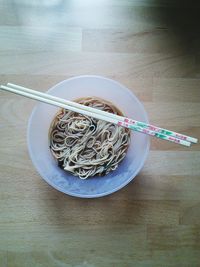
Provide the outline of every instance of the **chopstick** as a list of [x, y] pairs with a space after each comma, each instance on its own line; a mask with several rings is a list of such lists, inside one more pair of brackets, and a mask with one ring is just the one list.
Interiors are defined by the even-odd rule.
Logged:
[[[33, 99], [38, 100], [42, 102], [61, 107], [62, 108], [68, 109], [75, 112], [80, 113], [84, 115], [93, 117], [102, 120], [123, 126], [131, 129], [137, 131], [166, 140], [187, 146], [190, 146], [190, 142], [176, 138], [171, 137], [166, 135], [157, 133], [154, 131], [143, 128], [141, 126], [133, 125], [129, 123], [123, 122], [124, 118], [120, 116], [120, 121], [116, 118], [112, 118], [107, 116], [107, 114], [111, 114], [106, 112], [93, 113], [87, 110], [81, 109], [85, 107], [86, 106], [78, 104], [79, 106], [80, 107], [75, 107], [74, 103], [76, 104], [78, 103], [67, 101], [65, 103], [65, 100], [60, 98], [36, 91], [23, 87], [24, 88], [17, 86], [14, 85], [16, 89], [5, 86], [1, 86], [1, 90], [2, 89]], [[68, 104], [69, 102], [74, 106], [69, 106]], [[96, 109], [92, 108], [88, 108], [94, 110], [96, 111]]]
[[[141, 122], [125, 117], [103, 111], [97, 109], [82, 105], [78, 103], [59, 98], [48, 94], [49, 98], [49, 99], [57, 101], [61, 103], [76, 107], [85, 110], [99, 114], [107, 116], [111, 118], [112, 118], [116, 119], [124, 123], [119, 123], [120, 125], [126, 127], [127, 123], [134, 126], [138, 126], [147, 129], [144, 131], [148, 134], [149, 129], [150, 131], [150, 135], [151, 131], [164, 135], [177, 138], [178, 139], [183, 140], [194, 143], [197, 143], [198, 141], [196, 138], [185, 135], [175, 132], [149, 124], [142, 122]], [[7, 83], [7, 87], [8, 86], [27, 92], [35, 94], [39, 96], [44, 96], [44, 93], [40, 92], [24, 87], [10, 83]]]
[[[109, 122], [140, 132], [166, 140], [190, 147], [190, 142], [186, 140], [179, 139], [180, 136], [186, 138], [190, 138], [194, 143], [198, 140], [192, 137], [186, 136], [176, 133], [178, 137], [168, 135], [161, 132], [161, 133], [152, 130], [154, 126], [141, 122], [135, 121], [131, 119], [122, 117], [123, 116], [116, 115], [103, 111], [93, 108], [89, 107], [73, 102], [69, 101], [44, 93], [16, 85], [8, 83], [8, 86], [1, 86], [0, 88], [4, 90], [24, 96], [33, 99], [49, 104], [63, 108], [88, 116], [92, 117]], [[172, 132], [158, 127], [156, 128], [167, 131], [168, 134]], [[152, 128], [150, 129], [146, 128], [145, 124]], [[14, 88], [8, 87], [9, 86], [15, 87]]]

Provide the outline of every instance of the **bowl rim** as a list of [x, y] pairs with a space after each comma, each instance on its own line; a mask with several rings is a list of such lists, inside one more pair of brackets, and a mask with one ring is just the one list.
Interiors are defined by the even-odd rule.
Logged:
[[[150, 147], [150, 140], [149, 136], [145, 136], [147, 137], [147, 142], [146, 149], [144, 153], [143, 159], [140, 164], [137, 170], [131, 175], [129, 179], [128, 179], [117, 187], [112, 190], [103, 193], [86, 195], [79, 193], [73, 193], [65, 190], [56, 185], [47, 178], [49, 177], [45, 177], [38, 167], [36, 162], [33, 156], [33, 152], [31, 147], [30, 136], [31, 123], [36, 111], [38, 106], [41, 103], [37, 103], [33, 109], [28, 121], [27, 134], [27, 143], [29, 154], [29, 155], [34, 166], [41, 177], [44, 180], [51, 186], [55, 189], [67, 195], [80, 198], [97, 198], [109, 195], [120, 190], [133, 180], [141, 170], [144, 165], [145, 162], [149, 153]], [[97, 75], [81, 75], [77, 76], [71, 77], [60, 82], [56, 84], [52, 87], [46, 91], [46, 93], [51, 94], [51, 93], [55, 88], [55, 87], [59, 86], [67, 81], [69, 81], [84, 78], [92, 78], [103, 79], [116, 84], [117, 86], [123, 88], [121, 89], [127, 92], [141, 107], [143, 111], [146, 122], [149, 123], [149, 121], [147, 113], [143, 105], [135, 95], [132, 91], [131, 91], [125, 86], [119, 82], [109, 78], [103, 76]]]

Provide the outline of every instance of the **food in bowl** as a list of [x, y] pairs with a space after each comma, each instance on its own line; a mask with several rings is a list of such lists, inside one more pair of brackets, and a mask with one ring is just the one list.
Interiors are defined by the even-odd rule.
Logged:
[[[126, 155], [130, 140], [130, 130], [111, 123], [100, 120], [74, 112], [69, 110], [61, 109], [56, 115], [51, 124], [49, 131], [49, 144], [52, 154], [57, 161], [59, 167], [82, 179], [86, 179], [93, 176], [102, 176], [107, 174], [110, 172], [115, 170]], [[74, 100], [75, 102], [94, 108], [119, 115], [124, 116], [122, 112], [114, 105], [112, 103], [100, 98], [94, 97], [85, 97]]]

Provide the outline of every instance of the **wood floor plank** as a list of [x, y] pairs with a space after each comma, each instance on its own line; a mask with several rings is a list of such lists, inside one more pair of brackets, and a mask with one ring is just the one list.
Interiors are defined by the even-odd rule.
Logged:
[[138, 27], [134, 30], [130, 29], [125, 30], [123, 29], [98, 29], [100, 30], [92, 29], [83, 29], [83, 51], [103, 52], [107, 52], [114, 53], [112, 52], [131, 53], [170, 53], [174, 54], [179, 53], [183, 53], [187, 48], [187, 43], [184, 45], [181, 39], [174, 33], [170, 32], [168, 28], [154, 27], [155, 26], [150, 27], [149, 25], [146, 27]]
[[169, 200], [173, 200], [190, 201], [200, 201], [200, 191], [199, 186], [200, 182], [199, 175], [194, 176], [188, 175], [150, 175], [146, 174], [142, 171], [133, 181], [130, 185], [126, 187], [117, 195], [113, 195], [113, 198], [126, 199], [128, 194], [128, 199], [133, 200], [155, 200], [159, 201], [163, 199]]
[[[200, 201], [195, 201], [196, 200], [192, 201], [182, 201], [181, 205], [180, 206], [180, 224], [183, 225], [191, 225], [200, 226]], [[200, 234], [200, 231], [199, 232]]]
[[[155, 248], [162, 250], [163, 249], [171, 249], [176, 248], [176, 242], [178, 243], [180, 248], [194, 248], [199, 249], [200, 247], [199, 241], [200, 239], [200, 234], [199, 230], [197, 226], [177, 226], [173, 227], [167, 226], [162, 226], [148, 225], [147, 228], [147, 239], [152, 247]], [[164, 243], [161, 241], [165, 240], [165, 242]], [[175, 243], [174, 241], [175, 239], [176, 241]]]
[[[137, 262], [139, 258], [148, 258], [148, 251], [141, 253], [140, 249], [145, 243], [146, 231], [144, 226], [126, 227], [123, 229], [113, 226], [112, 231], [112, 235], [109, 234], [111, 229], [110, 227], [82, 227], [78, 229], [69, 227], [66, 228], [50, 227], [41, 224], [41, 229], [44, 234], [42, 239], [39, 230], [30, 229], [30, 236], [26, 235], [23, 240], [20, 240], [20, 233], [23, 233], [23, 229], [18, 228], [13, 238], [19, 245], [17, 251], [12, 250], [13, 244], [12, 246], [11, 238], [9, 244], [10, 250], [8, 254], [8, 260], [9, 266], [34, 266], [39, 263], [43, 266], [72, 266], [76, 263], [76, 266], [94, 266], [94, 261], [99, 266], [104, 266], [107, 262], [111, 266], [120, 266], [120, 264], [126, 263], [129, 267], [129, 261], [132, 260]], [[77, 257], [77, 249], [82, 251], [81, 256]], [[37, 246], [38, 241], [42, 243], [40, 251]], [[123, 247], [126, 248], [126, 252], [122, 254], [120, 252]], [[30, 242], [30, 237], [32, 237], [32, 242]], [[137, 239], [137, 244], [133, 241]], [[109, 252], [107, 255], [106, 251]]]
[[[65, 53], [57, 51], [53, 53], [47, 52], [36, 52], [30, 51], [26, 53], [22, 52], [17, 54], [9, 52], [0, 53], [1, 60], [0, 63], [0, 74], [22, 74], [27, 75], [31, 74], [44, 75], [54, 75], [58, 73], [62, 75], [68, 75], [97, 74], [107, 76], [120, 75], [125, 75], [134, 78], [140, 78], [157, 76], [170, 77], [186, 77], [195, 71], [195, 57], [192, 55], [177, 55], [157, 53], [155, 54], [147, 54], [103, 53], [81, 53], [65, 52]], [[32, 62], [28, 66], [27, 62]]]
[[[179, 223], [179, 201], [174, 200], [172, 201], [156, 201], [152, 200], [142, 201], [126, 200], [114, 201], [107, 199], [92, 202], [86, 201], [82, 202], [72, 200], [66, 197], [59, 199], [52, 199], [53, 191], [51, 190], [45, 191], [51, 196], [50, 200], [44, 201], [35, 198], [31, 199], [26, 198], [26, 203], [15, 198], [8, 200], [2, 200], [1, 203], [2, 216], [1, 221], [4, 224], [14, 223], [17, 224], [34, 222], [43, 224], [62, 225], [87, 225], [120, 225], [121, 223], [130, 225], [139, 224], [154, 223], [160, 225], [173, 225]], [[15, 205], [11, 204], [14, 200]], [[103, 210], [99, 208], [103, 206]], [[65, 201], [67, 203], [61, 203]]]
[[37, 52], [42, 51], [53, 51], [57, 50], [62, 51], [75, 51], [80, 52], [82, 49], [82, 29], [73, 27], [75, 28], [66, 27], [65, 29], [61, 29], [57, 27], [41, 27], [11, 26], [13, 27], [7, 26], [0, 26], [0, 40], [1, 38], [0, 47], [0, 51], [13, 51], [16, 53], [23, 51], [25, 53], [28, 51], [33, 51]]
[[200, 238], [199, 233], [199, 228], [195, 226], [181, 226], [171, 227], [166, 226], [162, 227], [162, 226], [158, 227], [154, 225], [147, 225], [147, 238], [154, 260], [158, 259], [163, 262], [166, 261], [168, 266], [177, 266], [174, 264], [178, 262], [182, 266], [199, 266], [200, 257], [198, 252], [200, 247], [199, 246], [199, 242]]
[[179, 103], [186, 102], [199, 102], [200, 100], [200, 80], [198, 79], [190, 79], [178, 78], [172, 79], [154, 78], [153, 99], [154, 102], [181, 102]]
[[144, 167], [143, 172], [147, 175], [189, 175], [200, 175], [200, 152], [198, 151], [187, 151], [187, 153], [183, 151], [177, 151], [175, 154], [174, 151], [151, 151], [149, 155], [146, 163]]
[[200, 113], [200, 103], [192, 102], [183, 102], [179, 103], [173, 102], [161, 102], [157, 103], [149, 102], [145, 102], [144, 105], [149, 115], [151, 125], [152, 124], [157, 125], [160, 127], [165, 128], [169, 128], [169, 126], [184, 127], [199, 127], [200, 125], [200, 119], [199, 121]]
[[[45, 27], [54, 25], [62, 27], [68, 26], [73, 27], [80, 27], [92, 29], [125, 28], [142, 26], [153, 25], [162, 26], [166, 24], [159, 19], [158, 12], [160, 7], [152, 6], [134, 6], [114, 5], [98, 4], [90, 1], [83, 4], [81, 1], [76, 1], [72, 4], [69, 2], [55, 1], [50, 4], [49, 2], [44, 2], [42, 6], [32, 3], [28, 3], [25, 1], [20, 1], [21, 3], [15, 0], [13, 1], [8, 1], [1, 4], [4, 12], [0, 18], [0, 25], [4, 25], [15, 26], [32, 25], [32, 24]], [[10, 9], [14, 10], [12, 14], [9, 14]]]

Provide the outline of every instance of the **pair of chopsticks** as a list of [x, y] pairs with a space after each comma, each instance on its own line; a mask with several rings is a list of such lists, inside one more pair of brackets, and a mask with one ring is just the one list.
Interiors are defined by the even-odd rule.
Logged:
[[139, 132], [165, 140], [186, 146], [190, 146], [192, 142], [193, 143], [197, 143], [199, 141], [195, 138], [178, 133], [152, 125], [132, 119], [117, 115], [86, 106], [80, 104], [75, 102], [70, 101], [57, 97], [44, 93], [40, 92], [24, 87], [10, 83], [7, 83], [7, 86], [1, 85], [0, 88], [7, 91], [33, 99], [49, 104], [60, 107], [66, 109], [88, 116], [115, 124]]

